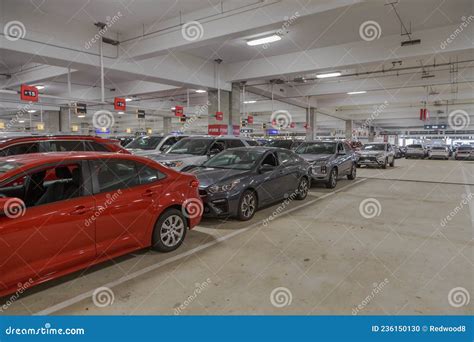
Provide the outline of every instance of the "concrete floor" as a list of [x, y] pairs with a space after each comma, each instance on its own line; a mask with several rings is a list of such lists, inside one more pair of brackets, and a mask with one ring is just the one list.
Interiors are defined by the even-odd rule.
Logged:
[[[314, 185], [307, 200], [290, 202], [283, 213], [266, 226], [261, 223], [274, 213], [278, 205], [259, 211], [252, 221], [245, 223], [234, 221], [204, 220], [199, 227], [188, 234], [186, 244], [170, 255], [143, 251], [94, 268], [82, 274], [76, 274], [35, 288], [13, 303], [3, 314], [147, 315], [145, 314], [172, 315], [178, 312], [174, 309], [184, 304], [179, 314], [336, 314], [340, 315], [363, 314], [473, 314], [474, 299], [459, 309], [449, 304], [448, 295], [451, 289], [461, 286], [474, 296], [473, 242], [474, 224], [474, 199], [457, 212], [444, 227], [440, 222], [463, 201], [463, 195], [474, 192], [474, 162], [415, 160], [396, 160], [396, 167], [385, 170], [361, 168], [356, 181], [341, 180], [335, 192]], [[92, 302], [93, 290], [104, 286], [111, 289], [114, 299], [111, 305], [99, 307]], [[359, 207], [362, 201], [370, 198], [380, 202], [379, 215], [369, 219], [362, 216]], [[286, 292], [272, 303], [271, 292], [283, 286]]]

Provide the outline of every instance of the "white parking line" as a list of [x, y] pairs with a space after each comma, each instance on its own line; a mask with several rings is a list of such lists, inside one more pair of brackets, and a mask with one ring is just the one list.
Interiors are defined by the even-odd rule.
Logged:
[[[112, 288], [130, 280], [155, 270], [176, 261], [213, 246], [223, 241], [227, 240], [248, 230], [256, 226], [263, 224], [262, 220], [259, 221], [221, 237], [183, 253], [176, 255], [165, 260], [124, 276], [116, 280], [103, 285], [103, 287]], [[50, 307], [34, 314], [35, 315], [49, 315], [68, 307], [92, 296], [95, 289], [93, 289]], [[309, 201], [276, 215], [275, 217], [285, 216], [294, 211], [336, 194], [348, 188], [367, 180], [368, 179], [363, 178], [334, 191], [326, 194], [313, 200]]]

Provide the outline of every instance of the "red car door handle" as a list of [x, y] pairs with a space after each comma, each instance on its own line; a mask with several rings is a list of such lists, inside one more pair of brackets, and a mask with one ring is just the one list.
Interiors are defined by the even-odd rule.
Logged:
[[81, 215], [85, 214], [88, 210], [87, 209], [85, 206], [77, 206], [75, 209], [70, 212], [70, 215]]
[[156, 193], [154, 191], [150, 190], [146, 190], [142, 195], [142, 196], [147, 197], [151, 197], [155, 195]]

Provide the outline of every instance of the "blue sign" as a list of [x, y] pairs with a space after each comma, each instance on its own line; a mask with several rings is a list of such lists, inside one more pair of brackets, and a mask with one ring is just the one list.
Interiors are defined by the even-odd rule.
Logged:
[[109, 130], [108, 128], [104, 130], [100, 129], [96, 129], [95, 133], [98, 134], [110, 134], [110, 128]]
[[275, 129], [267, 129], [267, 135], [275, 135], [279, 134], [279, 130]]

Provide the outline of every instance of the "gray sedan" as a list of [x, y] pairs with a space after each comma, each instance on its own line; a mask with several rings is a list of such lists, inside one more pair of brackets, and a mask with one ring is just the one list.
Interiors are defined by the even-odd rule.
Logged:
[[342, 141], [309, 141], [303, 143], [294, 151], [311, 164], [310, 174], [313, 181], [325, 183], [327, 188], [335, 188], [337, 184], [337, 179], [343, 176], [347, 176], [350, 181], [356, 178], [356, 161], [357, 157], [350, 146], [346, 143]]
[[236, 217], [240, 220], [248, 220], [253, 217], [257, 209], [285, 198], [302, 200], [306, 198], [310, 185], [309, 164], [291, 151], [279, 148], [263, 147], [247, 147], [245, 148], [234, 148], [223, 151], [197, 167], [189, 167], [182, 171], [194, 173], [199, 180], [199, 192], [204, 203], [204, 215], [216, 217]]

